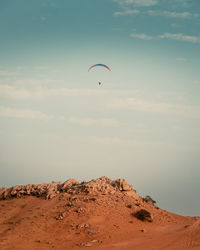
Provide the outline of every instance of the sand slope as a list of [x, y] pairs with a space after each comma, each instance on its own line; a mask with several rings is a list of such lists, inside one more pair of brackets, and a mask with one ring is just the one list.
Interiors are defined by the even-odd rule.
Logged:
[[[144, 201], [125, 180], [121, 179], [115, 181], [109, 180], [106, 176], [98, 179], [87, 182], [80, 183], [74, 180], [70, 180], [64, 183], [58, 183], [34, 185], [34, 192], [31, 185], [14, 187], [9, 189], [0, 189], [0, 249], [70, 249], [120, 249], [127, 250], [132, 249], [136, 250], [149, 249], [200, 249], [200, 217], [185, 217], [170, 213]], [[152, 218], [152, 222], [138, 220], [132, 214], [141, 209], [147, 209], [151, 214]]]

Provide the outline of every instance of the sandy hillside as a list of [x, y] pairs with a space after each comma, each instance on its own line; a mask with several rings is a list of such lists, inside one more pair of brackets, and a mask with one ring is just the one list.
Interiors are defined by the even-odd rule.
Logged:
[[[200, 249], [200, 217], [185, 217], [174, 214], [161, 209], [156, 206], [145, 201], [137, 194], [135, 190], [122, 179], [113, 181], [105, 177], [87, 182], [81, 182], [71, 179], [63, 183], [59, 182], [57, 183], [20, 186], [16, 186], [6, 189], [0, 189], [0, 249], [17, 249], [21, 250], [26, 249], [59, 249], [63, 250], [80, 249], [121, 249], [125, 250], [160, 249]], [[143, 212], [139, 219], [135, 217], [137, 212], [143, 209], [147, 210], [150, 214]]]

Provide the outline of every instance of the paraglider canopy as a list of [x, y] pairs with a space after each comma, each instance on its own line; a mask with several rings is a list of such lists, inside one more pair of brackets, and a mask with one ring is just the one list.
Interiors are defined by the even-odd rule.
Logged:
[[103, 64], [94, 64], [96, 65], [92, 65], [88, 70], [89, 71], [93, 68], [97, 66], [101, 66], [107, 68], [110, 72], [111, 70], [107, 65]]

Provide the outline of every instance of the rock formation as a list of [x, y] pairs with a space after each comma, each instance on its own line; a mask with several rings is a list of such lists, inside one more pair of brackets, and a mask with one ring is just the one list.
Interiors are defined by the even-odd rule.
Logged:
[[49, 183], [37, 184], [30, 184], [26, 185], [14, 186], [10, 188], [0, 188], [0, 200], [4, 200], [14, 198], [19, 198], [25, 196], [33, 196], [42, 197], [46, 199], [52, 199], [57, 195], [63, 193], [67, 193], [73, 195], [82, 193], [87, 194], [108, 194], [123, 193], [124, 195], [133, 196], [137, 197], [138, 196], [136, 192], [131, 185], [127, 184], [127, 182], [123, 179], [118, 179], [113, 181], [106, 177], [102, 177], [97, 179], [94, 179], [88, 182], [83, 181], [81, 183], [73, 179], [70, 179], [62, 183], [60, 182]]

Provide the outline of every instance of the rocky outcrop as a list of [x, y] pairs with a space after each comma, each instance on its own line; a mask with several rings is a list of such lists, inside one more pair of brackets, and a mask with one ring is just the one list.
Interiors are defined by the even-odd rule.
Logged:
[[118, 179], [113, 181], [108, 178], [104, 176], [100, 178], [92, 180], [88, 182], [84, 181], [80, 183], [74, 179], [70, 179], [64, 182], [45, 183], [41, 184], [30, 184], [26, 185], [14, 186], [10, 188], [4, 188], [0, 189], [0, 200], [3, 200], [13, 198], [19, 198], [25, 196], [33, 196], [42, 197], [46, 199], [51, 199], [59, 194], [63, 193], [67, 193], [73, 195], [82, 193], [87, 194], [105, 194], [103, 195], [109, 194], [122, 193], [129, 196], [138, 196], [136, 192], [131, 185], [127, 184], [127, 182], [123, 179]]
[[119, 179], [115, 181], [117, 183], [118, 187], [121, 191], [132, 191], [133, 189], [133, 187], [131, 185], [127, 184], [128, 183], [124, 180], [126, 179]]

